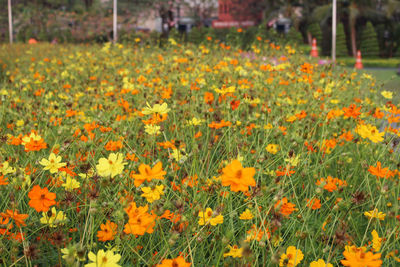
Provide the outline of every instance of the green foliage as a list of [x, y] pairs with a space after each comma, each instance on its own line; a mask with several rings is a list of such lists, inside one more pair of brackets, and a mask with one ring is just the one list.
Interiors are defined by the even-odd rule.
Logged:
[[296, 27], [291, 27], [289, 31], [286, 36], [286, 39], [287, 37], [289, 43], [300, 44], [304, 43], [303, 42], [303, 37], [300, 31], [294, 28]]
[[379, 47], [377, 37], [377, 35], [373, 26], [371, 22], [368, 22], [366, 26], [362, 32], [361, 43], [360, 51], [361, 49], [362, 56], [367, 57], [375, 57], [379, 55]]
[[313, 23], [309, 25], [307, 31], [311, 33], [312, 38], [316, 38], [318, 47], [319, 46], [321, 46], [322, 42], [322, 34], [320, 26], [318, 23]]
[[348, 52], [346, 42], [346, 37], [345, 35], [343, 23], [339, 23], [337, 26], [336, 46], [336, 54], [338, 57], [343, 56], [347, 56], [348, 54]]
[[199, 44], [205, 41], [208, 33], [208, 29], [204, 27], [195, 27], [191, 29], [191, 30], [188, 34], [187, 41], [188, 39], [188, 42], [196, 44]]
[[[365, 67], [386, 68], [397, 68], [400, 64], [400, 58], [364, 58], [363, 56], [362, 62], [364, 66]], [[356, 59], [353, 57], [343, 57], [338, 60], [338, 61], [343, 64], [350, 67], [354, 67], [354, 66]]]

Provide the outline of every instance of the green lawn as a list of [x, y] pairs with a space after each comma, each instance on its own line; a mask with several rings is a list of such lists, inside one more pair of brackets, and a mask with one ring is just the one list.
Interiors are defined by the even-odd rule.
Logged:
[[[397, 68], [400, 64], [400, 59], [399, 57], [389, 58], [367, 58], [363, 57], [362, 60], [364, 67], [375, 67], [380, 68], [378, 67], [387, 68]], [[338, 57], [337, 60], [339, 64], [342, 63], [347, 66], [352, 67], [354, 66], [356, 59], [353, 57]]]
[[[367, 68], [365, 69], [357, 71], [361, 73], [366, 73], [375, 76], [379, 85], [383, 85], [383, 88], [386, 90], [392, 91], [397, 93], [400, 94], [400, 76], [396, 74], [397, 70], [397, 69], [390, 68], [386, 69], [372, 68]], [[350, 67], [347, 69], [355, 69]]]
[[387, 90], [399, 92], [400, 86], [400, 76], [398, 75], [397, 74], [395, 69], [390, 69], [386, 70], [382, 69], [364, 69], [363, 72], [376, 76], [377, 82], [382, 83], [384, 88]]

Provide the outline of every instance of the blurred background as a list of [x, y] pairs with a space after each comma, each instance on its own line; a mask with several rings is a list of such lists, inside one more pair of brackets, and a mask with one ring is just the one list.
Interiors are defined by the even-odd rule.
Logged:
[[[118, 0], [118, 42], [134, 42], [139, 40], [147, 42], [158, 42], [160, 38], [171, 37], [187, 42], [198, 43], [203, 42], [207, 36], [214, 37], [222, 41], [236, 41], [241, 48], [247, 49], [258, 36], [285, 43], [294, 43], [307, 50], [313, 38], [317, 39], [321, 55], [331, 55], [332, 1], [322, 0], [145, 0]], [[26, 42], [32, 38], [41, 42], [68, 43], [110, 42], [113, 37], [113, 0], [0, 0], [0, 38], [0, 42], [8, 42], [8, 1], [11, 2], [12, 12], [14, 42]], [[384, 58], [400, 57], [400, 0], [338, 0], [337, 23], [337, 57], [354, 57], [357, 50], [362, 50], [363, 57]], [[241, 33], [242, 37], [236, 37], [236, 35]]]

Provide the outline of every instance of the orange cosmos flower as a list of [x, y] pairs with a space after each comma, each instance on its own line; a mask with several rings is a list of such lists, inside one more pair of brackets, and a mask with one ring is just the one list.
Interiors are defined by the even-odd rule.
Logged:
[[202, 136], [202, 132], [200, 131], [199, 131], [194, 135], [195, 139], [196, 139]]
[[24, 226], [26, 226], [25, 221], [25, 219], [30, 215], [26, 214], [20, 214], [19, 215], [18, 210], [11, 210], [7, 209], [5, 213], [0, 213], [1, 218], [2, 216], [2, 221], [8, 218], [9, 218], [13, 219], [17, 227]]
[[0, 177], [0, 185], [7, 185], [9, 183], [7, 179], [8, 178], [3, 177], [5, 176], [3, 175], [1, 176]]
[[[245, 242], [249, 242], [253, 240], [260, 241], [266, 234], [267, 239], [270, 239], [271, 235], [269, 230], [267, 227], [263, 227], [261, 224], [259, 228], [257, 228], [255, 224], [253, 224], [250, 229], [245, 233], [247, 233], [246, 237]], [[264, 231], [265, 229], [267, 231]], [[264, 230], [262, 230], [263, 228]]]
[[56, 200], [56, 194], [54, 193], [49, 192], [47, 188], [45, 187], [42, 189], [39, 185], [35, 185], [32, 189], [28, 194], [28, 196], [30, 200], [28, 204], [29, 206], [34, 208], [37, 212], [47, 212], [51, 206], [55, 205], [56, 203], [55, 198]]
[[149, 165], [143, 164], [142, 163], [139, 167], [139, 173], [141, 174], [135, 174], [131, 176], [134, 178], [134, 185], [137, 187], [141, 185], [144, 181], [148, 181], [149, 182], [153, 179], [160, 179], [160, 180], [164, 179], [164, 175], [167, 173], [162, 169], [162, 162], [158, 162], [152, 169]]
[[190, 176], [185, 178], [181, 180], [182, 185], [187, 185], [187, 186], [192, 188], [198, 184], [198, 177], [196, 173], [194, 176]]
[[378, 267], [382, 265], [381, 255], [380, 253], [374, 254], [371, 252], [366, 252], [365, 253], [366, 249], [365, 247], [358, 248], [354, 246], [346, 246], [343, 255], [346, 258], [343, 260], [341, 260], [341, 262], [344, 266], [357, 267]]
[[351, 117], [355, 119], [361, 114], [360, 109], [361, 111], [361, 107], [358, 107], [354, 104], [352, 104], [348, 107], [343, 107], [344, 115], [345, 118]]
[[164, 148], [164, 149], [168, 149], [168, 148], [172, 149], [176, 149], [175, 142], [175, 140], [170, 140], [172, 141], [158, 142], [157, 145], [158, 145]]
[[304, 118], [308, 115], [307, 114], [303, 109], [300, 113], [295, 114], [295, 115], [299, 120]]
[[137, 162], [138, 160], [138, 159], [134, 153], [127, 153], [126, 155], [126, 159], [130, 161], [134, 161]]
[[307, 207], [311, 207], [312, 210], [316, 210], [321, 208], [321, 203], [319, 199], [318, 198], [315, 198], [311, 199], [307, 199]]
[[275, 204], [274, 209], [278, 208], [281, 210], [279, 210], [281, 214], [287, 217], [288, 216], [294, 211], [295, 211], [295, 204], [288, 202], [287, 198], [285, 197], [281, 200], [277, 200], [279, 201]]
[[24, 145], [25, 149], [26, 152], [31, 151], [39, 151], [43, 149], [47, 148], [47, 144], [44, 141], [44, 139], [37, 135], [34, 137], [32, 137], [32, 133], [30, 136], [27, 136], [22, 139], [22, 144]]
[[219, 122], [214, 121], [208, 125], [210, 128], [219, 129], [223, 127], [228, 127], [232, 125], [233, 124], [229, 121], [222, 120]]
[[247, 168], [243, 168], [239, 160], [234, 160], [222, 170], [223, 173], [221, 177], [221, 181], [223, 186], [230, 186], [230, 189], [235, 192], [241, 191], [246, 192], [249, 190], [248, 186], [255, 186], [256, 183], [253, 177], [256, 171], [254, 167]]
[[191, 266], [191, 263], [184, 261], [186, 260], [182, 257], [184, 256], [178, 256], [177, 258], [173, 259], [165, 259], [159, 264], [155, 266], [160, 267], [187, 267]]
[[347, 141], [351, 141], [353, 138], [353, 136], [351, 132], [350, 131], [346, 131], [348, 132], [345, 132], [341, 135], [338, 137]]
[[211, 104], [214, 100], [214, 96], [213, 94], [209, 92], [205, 92], [204, 97], [204, 99], [205, 103], [211, 105]]
[[390, 170], [386, 167], [387, 168], [382, 168], [381, 166], [381, 162], [378, 161], [376, 167], [372, 166], [369, 167], [368, 171], [372, 174], [376, 176], [376, 177], [385, 178], [393, 177], [395, 174], [395, 172]]
[[319, 185], [324, 184], [323, 188], [328, 191], [331, 192], [338, 190], [338, 187], [347, 186], [347, 182], [343, 180], [337, 179], [339, 178], [334, 178], [330, 176], [329, 176], [325, 179], [326, 178], [322, 178], [316, 182], [316, 185]]
[[383, 118], [385, 114], [378, 108], [376, 108], [373, 115], [372, 116], [378, 119], [382, 119]]
[[129, 220], [127, 224], [125, 224], [124, 232], [127, 234], [142, 235], [146, 233], [153, 233], [157, 215], [148, 213], [148, 205], [143, 207], [141, 206], [137, 207], [135, 202], [132, 202], [129, 207], [125, 209], [129, 217]]
[[7, 143], [11, 145], [15, 145], [17, 146], [22, 144], [22, 134], [19, 134], [17, 137], [11, 136], [9, 138], [7, 142]]
[[122, 142], [119, 140], [115, 141], [109, 140], [111, 141], [108, 141], [106, 145], [103, 147], [108, 151], [116, 151], [122, 148], [123, 146]]
[[117, 233], [117, 224], [114, 223], [107, 220], [106, 224], [102, 224], [100, 225], [101, 231], [98, 231], [97, 234], [99, 241], [106, 242], [104, 241], [114, 240], [114, 238]]

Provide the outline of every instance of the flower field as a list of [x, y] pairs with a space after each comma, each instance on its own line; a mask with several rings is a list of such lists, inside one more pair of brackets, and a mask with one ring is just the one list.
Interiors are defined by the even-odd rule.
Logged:
[[46, 44], [2, 46], [0, 52], [0, 191], [0, 262], [5, 266], [354, 266], [400, 266], [399, 151], [400, 130], [395, 127], [400, 121], [400, 105], [391, 101], [395, 94], [381, 88], [372, 76], [316, 64], [317, 60], [304, 56], [290, 46], [283, 47], [258, 37], [259, 43], [245, 52], [209, 38], [202, 46], [181, 45], [172, 40], [163, 48], [145, 46], [139, 41], [131, 45], [54, 45]]

